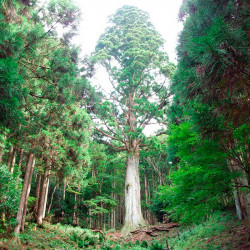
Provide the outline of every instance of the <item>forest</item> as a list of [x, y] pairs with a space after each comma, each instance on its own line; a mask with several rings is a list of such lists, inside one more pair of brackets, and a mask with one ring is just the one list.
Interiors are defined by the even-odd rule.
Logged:
[[[250, 249], [250, 161], [249, 112], [250, 108], [249, 63], [249, 3], [245, 0], [183, 0], [177, 19], [184, 24], [176, 45], [177, 64], [171, 62], [164, 48], [164, 40], [151, 22], [149, 14], [134, 6], [123, 5], [111, 16], [91, 55], [82, 57], [81, 47], [74, 44], [72, 39], [77, 36], [81, 15], [80, 10], [72, 0], [50, 0], [41, 2], [34, 0], [0, 0], [0, 233], [0, 249], [152, 249]], [[111, 91], [105, 91], [92, 83], [98, 67], [104, 67], [108, 74]], [[148, 127], [151, 133], [144, 133]]]

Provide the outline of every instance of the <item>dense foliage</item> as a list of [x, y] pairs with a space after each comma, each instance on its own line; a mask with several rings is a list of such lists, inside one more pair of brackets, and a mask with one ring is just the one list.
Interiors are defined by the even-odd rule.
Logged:
[[249, 157], [248, 153], [249, 145], [249, 113], [248, 86], [249, 78], [248, 69], [247, 5], [245, 1], [212, 1], [197, 1], [184, 1], [180, 11], [180, 18], [184, 23], [184, 28], [179, 37], [179, 43], [177, 47], [178, 57], [178, 65], [171, 84], [171, 90], [174, 95], [172, 104], [169, 109], [169, 119], [170, 125], [168, 131], [169, 152], [168, 157], [174, 164], [169, 180], [172, 185], [162, 187], [160, 191], [162, 201], [166, 203], [166, 209], [173, 218], [189, 223], [201, 220], [216, 209], [223, 209], [232, 203], [232, 190], [234, 193], [234, 197], [239, 217], [247, 220], [249, 212]]
[[[194, 242], [198, 234], [202, 239], [206, 233], [218, 235], [224, 231], [218, 227], [220, 221], [224, 225], [232, 217], [221, 215], [221, 211], [236, 210], [238, 217], [249, 225], [250, 205], [249, 183], [250, 179], [249, 128], [249, 30], [248, 26], [249, 6], [245, 0], [184, 0], [178, 16], [184, 27], [179, 36], [177, 48], [178, 62], [176, 66], [170, 62], [163, 48], [164, 42], [150, 21], [149, 14], [133, 6], [123, 6], [110, 17], [108, 27], [99, 39], [94, 52], [89, 57], [81, 58], [80, 49], [72, 43], [72, 39], [77, 33], [80, 17], [79, 9], [69, 0], [50, 0], [43, 3], [31, 0], [1, 0], [0, 5], [0, 231], [0, 236], [15, 236], [23, 244], [38, 228], [38, 234], [45, 235], [43, 230], [44, 222], [59, 224], [49, 227], [54, 238], [56, 229], [63, 234], [74, 248], [93, 248], [97, 246], [107, 249], [124, 247], [116, 242], [105, 242], [105, 230], [121, 229], [127, 220], [128, 202], [134, 209], [131, 217], [141, 219], [134, 223], [136, 228], [146, 222], [150, 224], [174, 222], [191, 227], [169, 241], [176, 249], [186, 246], [200, 247]], [[91, 85], [89, 80], [101, 64], [109, 73], [111, 90], [103, 91]], [[144, 249], [162, 249], [166, 243], [139, 241], [134, 244], [128, 242], [123, 246]], [[162, 124], [160, 131], [145, 136], [145, 128], [153, 124]], [[48, 247], [61, 246], [61, 241], [48, 242]], [[126, 233], [133, 230], [131, 221]], [[192, 226], [201, 222], [200, 226]]]

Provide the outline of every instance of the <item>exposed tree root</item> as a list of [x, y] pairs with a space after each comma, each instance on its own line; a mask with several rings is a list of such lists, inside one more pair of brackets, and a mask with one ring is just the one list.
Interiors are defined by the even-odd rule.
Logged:
[[157, 236], [158, 235], [154, 233], [157, 231], [170, 231], [168, 230], [175, 227], [179, 227], [180, 226], [176, 223], [170, 223], [166, 225], [156, 226], [151, 226], [144, 228], [133, 231], [130, 233], [135, 234], [141, 233], [143, 232], [153, 237]]

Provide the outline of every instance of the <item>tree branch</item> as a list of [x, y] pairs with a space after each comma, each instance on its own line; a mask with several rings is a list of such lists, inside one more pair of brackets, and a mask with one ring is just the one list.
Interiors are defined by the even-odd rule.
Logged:
[[122, 143], [122, 140], [115, 137], [106, 133], [100, 129], [95, 126], [94, 126], [96, 130], [105, 136], [115, 140], [117, 141], [121, 141]]
[[128, 150], [124, 147], [117, 147], [110, 143], [106, 141], [100, 140], [99, 139], [100, 142], [108, 146], [109, 146], [114, 149], [120, 151], [126, 151]]
[[[166, 131], [162, 131], [162, 132], [157, 133], [159, 134], [153, 135], [151, 136], [156, 136], [157, 137], [164, 134], [168, 134], [167, 133]], [[148, 137], [146, 138], [149, 139], [152, 137], [150, 136]]]

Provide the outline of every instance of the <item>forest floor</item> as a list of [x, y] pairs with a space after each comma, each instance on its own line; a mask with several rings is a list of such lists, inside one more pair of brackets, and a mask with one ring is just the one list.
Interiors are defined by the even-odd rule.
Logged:
[[[250, 229], [241, 223], [236, 219], [226, 217], [219, 215], [215, 215], [206, 222], [192, 227], [176, 227], [175, 223], [161, 224], [160, 227], [170, 227], [169, 231], [157, 231], [151, 236], [147, 233], [150, 229], [156, 226], [151, 226], [146, 230], [147, 232], [141, 232], [132, 235], [126, 238], [123, 238], [118, 230], [117, 232], [108, 234], [109, 239], [115, 242], [113, 246], [117, 243], [127, 248], [136, 249], [146, 249], [142, 247], [147, 245], [148, 249], [159, 249], [184, 250], [182, 249], [191, 250], [198, 250], [202, 249], [217, 250], [250, 250]], [[134, 248], [134, 246], [141, 246], [141, 248]]]
[[[163, 224], [144, 228], [140, 231], [126, 237], [121, 236], [119, 232], [112, 230], [105, 232], [95, 232], [89, 229], [83, 229], [79, 227], [75, 227], [57, 224], [53, 225], [45, 224], [41, 229], [34, 224], [30, 224], [27, 228], [25, 232], [20, 235], [20, 243], [15, 242], [12, 235], [0, 235], [0, 250], [9, 249], [19, 249], [23, 250], [34, 249], [77, 249], [81, 248], [86, 249], [113, 249], [117, 250], [122, 249], [147, 249], [154, 250], [167, 249], [167, 244], [170, 249], [188, 249], [192, 250], [207, 249], [214, 250], [218, 249], [228, 250], [232, 249], [245, 250], [250, 249], [250, 230], [233, 217], [229, 217], [226, 215], [218, 214], [213, 216], [203, 223], [192, 227], [186, 228], [179, 226], [174, 223]], [[166, 231], [157, 230], [161, 228]]]

